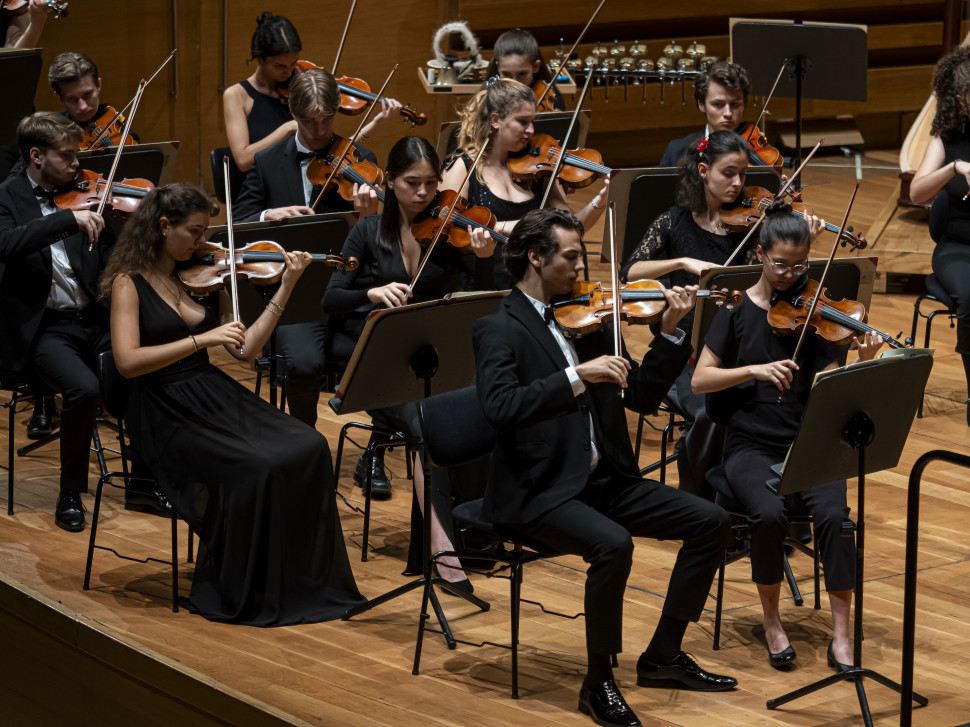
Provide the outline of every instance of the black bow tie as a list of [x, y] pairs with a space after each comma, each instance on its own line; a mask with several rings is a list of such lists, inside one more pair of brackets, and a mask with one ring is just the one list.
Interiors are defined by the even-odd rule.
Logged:
[[34, 195], [40, 200], [47, 200], [48, 204], [55, 207], [54, 199], [58, 192], [57, 188], [49, 191], [44, 190], [41, 186], [37, 186], [33, 188]]
[[554, 314], [555, 310], [552, 305], [546, 305], [543, 311], [544, 322], [548, 325], [550, 321], [554, 321]]
[[321, 158], [327, 157], [328, 153], [325, 149], [313, 151], [308, 152], [298, 151], [296, 157], [299, 164], [308, 159]]

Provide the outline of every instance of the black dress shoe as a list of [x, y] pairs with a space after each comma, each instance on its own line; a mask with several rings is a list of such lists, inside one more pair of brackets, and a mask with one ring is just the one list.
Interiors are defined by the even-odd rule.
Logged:
[[28, 420], [26, 425], [27, 437], [32, 440], [37, 440], [49, 436], [52, 432], [52, 423], [50, 417], [43, 413], [39, 413], [35, 412]]
[[797, 655], [793, 647], [790, 645], [781, 652], [777, 653], [772, 653], [769, 647], [766, 646], [768, 653], [770, 666], [780, 670], [786, 670], [793, 666]]
[[79, 493], [75, 491], [61, 491], [56, 504], [55, 513], [55, 524], [66, 531], [79, 532], [83, 530], [85, 526], [84, 508]]
[[641, 723], [634, 713], [625, 702], [614, 680], [610, 679], [605, 682], [590, 686], [584, 682], [580, 692], [578, 708], [581, 713], [589, 715], [596, 724], [608, 727], [640, 727]]
[[[383, 455], [376, 455], [372, 458], [371, 465], [372, 476], [371, 487], [371, 498], [376, 499], [387, 499], [391, 497], [391, 485], [384, 471]], [[366, 487], [367, 469], [369, 456], [366, 450], [358, 459], [354, 474], [354, 481], [362, 489]]]
[[140, 491], [126, 488], [125, 493], [125, 510], [149, 514], [164, 517], [171, 517], [172, 508], [170, 503], [162, 492], [154, 488], [149, 492]]
[[853, 666], [838, 662], [835, 657], [833, 647], [834, 641], [830, 641], [827, 651], [827, 658], [828, 666], [836, 671], [837, 674], [853, 668]]
[[679, 688], [701, 691], [724, 691], [732, 689], [737, 686], [737, 680], [732, 677], [712, 674], [705, 671], [689, 656], [681, 650], [668, 664], [657, 664], [648, 659], [643, 653], [637, 662], [637, 684], [642, 687]]

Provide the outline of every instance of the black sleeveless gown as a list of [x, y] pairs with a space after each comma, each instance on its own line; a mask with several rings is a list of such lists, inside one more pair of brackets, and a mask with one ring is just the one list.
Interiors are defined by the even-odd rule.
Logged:
[[[336, 508], [329, 444], [321, 434], [259, 398], [210, 363], [205, 349], [164, 368], [134, 379], [125, 417], [133, 446], [177, 512], [192, 527], [201, 542], [188, 608], [211, 620], [267, 627], [338, 619], [346, 609], [363, 601], [354, 581]], [[138, 293], [141, 345], [157, 345], [199, 334], [219, 325], [217, 296], [208, 296], [204, 321], [191, 329], [140, 275], [132, 275]]]

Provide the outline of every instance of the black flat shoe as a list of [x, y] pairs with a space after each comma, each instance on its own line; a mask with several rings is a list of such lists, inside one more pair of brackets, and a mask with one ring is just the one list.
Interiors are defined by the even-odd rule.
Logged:
[[657, 664], [647, 659], [643, 653], [637, 662], [637, 686], [663, 688], [679, 688], [700, 691], [725, 691], [737, 687], [737, 680], [731, 677], [707, 673], [689, 656], [681, 650], [668, 664]]
[[126, 489], [125, 494], [125, 510], [154, 515], [162, 517], [171, 517], [172, 511], [172, 507], [165, 495], [155, 488], [151, 493], [134, 490]]
[[786, 670], [793, 666], [797, 655], [791, 644], [781, 652], [773, 654], [767, 646], [769, 664], [773, 667], [780, 670]]
[[833, 647], [834, 641], [830, 641], [827, 651], [827, 658], [828, 666], [836, 671], [837, 674], [853, 668], [853, 666], [838, 662], [835, 657]]
[[55, 525], [69, 532], [79, 532], [84, 530], [85, 525], [84, 508], [79, 493], [75, 491], [61, 491], [58, 497], [55, 510]]
[[589, 716], [598, 725], [609, 727], [641, 727], [641, 723], [635, 714], [626, 703], [613, 679], [609, 679], [605, 682], [590, 686], [584, 682], [579, 695], [578, 708], [580, 712]]
[[[391, 495], [391, 485], [384, 471], [383, 455], [373, 456], [371, 463], [371, 498], [380, 500], [389, 499]], [[367, 483], [367, 471], [369, 456], [366, 451], [358, 458], [353, 478], [356, 484], [363, 489]]]

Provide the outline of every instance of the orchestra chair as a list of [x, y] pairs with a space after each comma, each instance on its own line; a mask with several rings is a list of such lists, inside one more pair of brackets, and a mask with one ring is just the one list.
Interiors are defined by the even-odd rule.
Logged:
[[[730, 487], [722, 466], [718, 465], [707, 472], [708, 482], [717, 492], [715, 503], [726, 509], [731, 517], [736, 546], [725, 552], [718, 573], [713, 644], [713, 649], [718, 651], [719, 645], [723, 604], [723, 590], [726, 566], [750, 555], [750, 547], [748, 538], [749, 522], [748, 515], [741, 504], [729, 495]], [[807, 545], [800, 540], [789, 535], [784, 541], [783, 562], [785, 578], [796, 606], [802, 606], [804, 602], [789, 562], [789, 551], [800, 551], [813, 559], [814, 596], [814, 610], [821, 609], [821, 595], [820, 561], [818, 549]], [[814, 519], [804, 506], [796, 493], [784, 496], [789, 520], [792, 525], [808, 525], [811, 531], [814, 525]], [[850, 521], [844, 521], [842, 531], [844, 537], [853, 537], [854, 524]]]
[[[491, 537], [488, 549], [463, 549], [439, 552], [432, 555], [432, 568], [436, 568], [440, 559], [449, 556], [458, 557], [464, 563], [482, 563], [483, 567], [476, 569], [465, 567], [466, 573], [509, 579], [510, 588], [510, 616], [511, 636], [509, 646], [499, 645], [510, 650], [512, 666], [511, 698], [518, 699], [518, 653], [520, 610], [521, 601], [538, 603], [521, 598], [523, 568], [527, 563], [560, 555], [514, 531], [488, 522], [481, 515], [483, 500], [477, 499], [459, 504], [452, 511], [453, 518], [462, 528], [479, 531]], [[423, 453], [429, 467], [454, 467], [477, 460], [489, 454], [494, 447], [495, 433], [482, 411], [474, 385], [424, 399], [420, 404], [423, 439]], [[428, 605], [432, 580], [426, 579], [412, 674], [418, 674], [425, 630], [428, 619]], [[569, 619], [578, 618], [581, 614], [571, 616], [550, 611], [539, 605], [543, 612]], [[512, 550], [504, 548], [505, 543], [511, 544]]]
[[229, 146], [210, 150], [210, 162], [215, 194], [220, 203], [226, 205], [223, 158], [228, 156], [230, 163], [230, 183], [233, 196], [233, 203], [237, 199], [246, 173], [238, 168], [232, 156]]
[[[931, 328], [934, 318], [939, 314], [943, 314], [949, 317], [950, 328], [955, 328], [956, 304], [947, 293], [936, 276], [931, 273], [925, 277], [925, 285], [927, 292], [919, 296], [915, 301], [913, 321], [910, 339], [915, 344], [918, 327], [919, 319], [924, 318], [926, 322], [923, 348], [929, 348], [930, 344]], [[921, 310], [921, 306], [925, 301], [938, 307], [927, 314]], [[923, 418], [923, 399], [921, 398], [917, 413], [917, 418]]]
[[7, 464], [0, 467], [7, 470], [7, 515], [14, 515], [15, 452], [22, 457], [39, 448], [57, 441], [61, 435], [56, 426], [51, 434], [20, 448], [15, 448], [15, 416], [18, 406], [23, 403], [31, 405], [37, 396], [47, 395], [51, 393], [34, 383], [29, 383], [22, 378], [6, 371], [0, 370], [0, 391], [7, 391], [10, 395], [9, 400], [0, 404], [0, 408], [8, 409]]
[[[94, 503], [83, 585], [83, 590], [89, 590], [95, 548], [109, 551], [119, 558], [141, 563], [154, 562], [172, 565], [172, 611], [178, 613], [178, 517], [173, 507], [171, 514], [171, 561], [148, 557], [143, 559], [126, 556], [107, 546], [95, 545], [101, 509], [103, 491], [105, 484], [121, 489], [138, 490], [138, 485], [142, 486], [142, 493], [152, 494], [156, 481], [151, 477], [135, 476], [129, 473], [130, 462], [137, 461], [137, 456], [125, 434], [123, 416], [130, 389], [130, 382], [118, 373], [111, 350], [100, 354], [98, 360], [98, 373], [103, 404], [108, 413], [117, 419], [119, 451], [103, 446], [96, 424], [94, 431], [94, 448], [100, 471]], [[107, 464], [105, 452], [120, 454], [122, 463], [122, 471], [109, 471]], [[188, 534], [187, 563], [193, 563], [194, 535], [190, 527]]]
[[[674, 441], [674, 431], [683, 433], [687, 426], [686, 417], [669, 399], [665, 398], [654, 414], [668, 414], [667, 423], [661, 431], [661, 455], [660, 459], [640, 469], [641, 478], [659, 469], [659, 482], [665, 485], [666, 469], [668, 464], [676, 460], [676, 450], [667, 455], [668, 445]], [[638, 417], [638, 423], [636, 436], [635, 457], [638, 464], [640, 455], [644, 425], [646, 423], [652, 428], [657, 429], [654, 425], [648, 422], [647, 418], [650, 414], [641, 413]]]

